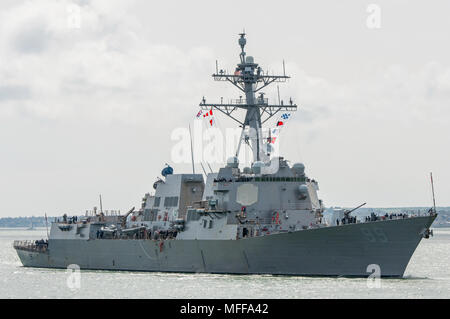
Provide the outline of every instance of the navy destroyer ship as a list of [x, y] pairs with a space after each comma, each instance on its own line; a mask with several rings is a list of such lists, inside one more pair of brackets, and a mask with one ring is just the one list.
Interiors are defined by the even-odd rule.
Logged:
[[[271, 104], [260, 90], [273, 83], [287, 81], [287, 75], [269, 75], [245, 52], [246, 38], [243, 32], [238, 40], [241, 49], [239, 62], [232, 73], [217, 68], [213, 76], [215, 80], [229, 82], [245, 95], [228, 103], [207, 103], [205, 97], [200, 104], [200, 112], [210, 113], [214, 110], [233, 119], [243, 128], [235, 156], [228, 159], [225, 165], [216, 172], [201, 174], [176, 174], [169, 165], [162, 170], [162, 178], [153, 183], [154, 193], [144, 195], [141, 207], [132, 209], [125, 214], [107, 214], [101, 209], [82, 216], [63, 217], [52, 222], [48, 241], [15, 241], [13, 245], [23, 265], [27, 267], [63, 268], [77, 264], [81, 269], [171, 272], [337, 276], [369, 276], [375, 264], [382, 277], [402, 277], [412, 255], [422, 239], [431, 236], [430, 227], [436, 217], [435, 208], [420, 216], [401, 214], [381, 216], [371, 215], [361, 220], [352, 215], [352, 210], [332, 210], [331, 218], [324, 218], [325, 206], [318, 196], [318, 182], [307, 175], [303, 163], [290, 164], [285, 158], [273, 155], [273, 143], [276, 131], [263, 131], [263, 124], [269, 120], [298, 109], [294, 102]], [[252, 164], [241, 168], [238, 158], [240, 148], [244, 144], [252, 150]], [[246, 115], [242, 120], [237, 115], [239, 110]]]

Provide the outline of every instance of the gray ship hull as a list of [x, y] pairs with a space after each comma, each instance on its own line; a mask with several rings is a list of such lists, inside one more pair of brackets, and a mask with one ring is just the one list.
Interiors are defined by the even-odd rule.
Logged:
[[372, 271], [368, 271], [368, 265], [374, 264], [379, 265], [382, 277], [402, 277], [410, 259], [423, 236], [424, 231], [431, 226], [435, 216], [427, 216], [402, 219], [352, 224], [314, 229], [235, 240], [166, 240], [162, 246], [159, 241], [147, 240], [114, 240], [110, 239], [86, 240], [62, 240], [50, 239], [48, 252], [35, 252], [17, 249], [22, 264], [27, 267], [64, 268], [71, 264], [77, 264], [81, 269], [174, 272], [249, 274], [265, 274], [321, 276], [368, 276]]

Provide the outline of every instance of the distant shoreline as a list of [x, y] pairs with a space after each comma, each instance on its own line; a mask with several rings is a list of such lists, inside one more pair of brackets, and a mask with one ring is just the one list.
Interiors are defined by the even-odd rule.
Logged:
[[31, 231], [36, 230], [46, 230], [46, 228], [45, 226], [41, 227], [42, 226], [36, 227], [35, 227], [32, 229], [28, 229], [28, 227], [21, 226], [11, 227], [4, 226], [0, 226], [0, 230], [9, 230], [7, 229], [15, 230], [27, 230]]

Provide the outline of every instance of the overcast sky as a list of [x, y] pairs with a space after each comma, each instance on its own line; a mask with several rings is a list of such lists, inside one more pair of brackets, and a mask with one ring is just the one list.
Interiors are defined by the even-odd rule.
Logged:
[[[211, 77], [217, 58], [221, 67], [231, 70], [238, 61], [237, 34], [245, 28], [247, 35], [247, 51], [264, 68], [275, 72], [282, 70], [282, 60], [286, 60], [286, 72], [293, 77], [279, 88], [285, 100], [291, 95], [300, 107], [282, 134], [281, 153], [292, 162], [305, 162], [307, 174], [319, 181], [320, 195], [326, 206], [355, 206], [363, 202], [372, 207], [403, 206], [426, 206], [431, 204], [429, 172], [433, 170], [438, 205], [450, 205], [450, 5], [450, 1], [210, 1], [113, 1], [1, 0], [0, 5], [0, 216], [49, 215], [81, 213], [98, 204], [98, 195], [102, 193], [105, 209], [127, 210], [139, 204], [144, 193], [152, 191], [152, 185], [165, 163], [174, 164], [175, 172], [191, 172], [190, 164], [171, 163], [171, 131], [193, 124], [202, 95], [210, 101], [219, 101], [221, 97], [237, 99], [240, 93], [223, 83], [214, 82]], [[264, 91], [275, 102], [276, 86]], [[222, 129], [234, 124], [217, 116]]]

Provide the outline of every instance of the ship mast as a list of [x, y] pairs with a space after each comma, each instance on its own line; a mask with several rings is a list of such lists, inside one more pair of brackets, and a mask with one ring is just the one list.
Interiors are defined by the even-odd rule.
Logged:
[[[266, 162], [270, 159], [264, 147], [261, 125], [281, 111], [296, 111], [297, 105], [293, 103], [291, 98], [288, 105], [284, 105], [282, 100], [277, 104], [269, 104], [268, 100], [260, 90], [275, 82], [286, 82], [290, 77], [285, 75], [283, 69], [283, 75], [270, 75], [262, 70], [254, 60], [252, 56], [247, 56], [245, 50], [246, 40], [245, 33], [240, 33], [239, 43], [241, 48], [240, 57], [240, 61], [235, 70], [234, 74], [229, 74], [223, 70], [219, 71], [216, 63], [216, 72], [212, 75], [215, 81], [228, 81], [245, 94], [245, 99], [241, 98], [227, 103], [206, 103], [205, 97], [200, 104], [201, 109], [206, 110], [216, 109], [240, 124], [242, 131], [236, 154], [238, 156], [242, 140], [251, 142], [250, 146], [253, 154], [253, 161], [261, 161]], [[243, 121], [237, 119], [233, 113], [238, 109], [242, 109], [247, 112]], [[245, 136], [245, 129], [249, 127], [249, 136]], [[258, 97], [255, 96], [259, 92]]]

